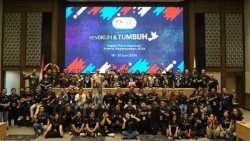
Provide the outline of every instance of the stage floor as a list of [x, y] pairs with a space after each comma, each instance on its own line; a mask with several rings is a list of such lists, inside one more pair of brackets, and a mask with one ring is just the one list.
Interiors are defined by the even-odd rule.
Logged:
[[[16, 140], [14, 141], [22, 140], [26, 140], [43, 141], [45, 137], [41, 136], [35, 139], [32, 139], [33, 131], [31, 127], [24, 127], [12, 126], [14, 127], [10, 127], [7, 133], [8, 137], [6, 141], [10, 141]], [[94, 140], [101, 141], [122, 141], [122, 137], [121, 134], [116, 134], [115, 137], [100, 137], [96, 138], [86, 137], [80, 137], [70, 136], [67, 132], [64, 137], [65, 138], [59, 139], [57, 138], [53, 139], [45, 139], [48, 141], [59, 141], [57, 140], [64, 141], [83, 141], [81, 140], [88, 141]], [[135, 140], [135, 139], [131, 141], [164, 141], [167, 139], [165, 136], [159, 135], [154, 135], [156, 136], [150, 135], [141, 135]], [[244, 117], [246, 121], [250, 121], [250, 111], [244, 110], [242, 110], [243, 112]], [[210, 139], [204, 138], [199, 138], [199, 141], [211, 141]], [[192, 140], [188, 140], [182, 139], [184, 141], [190, 141]], [[219, 139], [215, 140], [218, 141], [218, 140]]]

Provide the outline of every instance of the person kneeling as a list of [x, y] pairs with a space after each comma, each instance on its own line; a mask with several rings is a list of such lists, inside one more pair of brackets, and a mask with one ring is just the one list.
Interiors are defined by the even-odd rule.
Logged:
[[112, 137], [114, 136], [114, 132], [112, 128], [112, 120], [108, 113], [108, 110], [104, 110], [106, 111], [103, 111], [102, 117], [100, 119], [99, 124], [100, 126], [99, 131], [103, 136], [107, 136], [107, 135]]
[[85, 121], [83, 117], [82, 116], [81, 112], [79, 110], [76, 114], [76, 117], [73, 119], [72, 126], [70, 134], [72, 133], [73, 134], [79, 136], [86, 136], [86, 133], [84, 133], [85, 123]]
[[210, 114], [209, 119], [208, 117], [207, 132], [207, 137], [210, 138], [218, 138], [219, 136], [220, 131], [219, 128], [218, 122], [216, 116], [213, 115], [215, 114]]
[[38, 113], [35, 115], [33, 127], [35, 134], [36, 139], [39, 135], [40, 134], [44, 131], [46, 131], [50, 121], [49, 120], [49, 116], [48, 114], [44, 112], [44, 107], [42, 106], [40, 107], [39, 108]]
[[96, 112], [92, 111], [89, 113], [89, 117], [86, 121], [86, 131], [89, 136], [93, 137], [97, 137], [98, 135], [98, 131], [99, 125], [98, 121], [95, 117], [95, 113]]
[[174, 139], [179, 139], [180, 135], [179, 127], [179, 123], [177, 121], [176, 115], [173, 115], [172, 120], [169, 124], [169, 128], [167, 130], [167, 135], [169, 140], [172, 141]]
[[47, 129], [47, 131], [45, 131], [44, 136], [46, 138], [59, 138], [63, 137], [63, 132], [62, 123], [60, 119], [58, 114], [55, 114], [55, 115], [51, 121]]
[[139, 134], [139, 132], [137, 130], [137, 122], [141, 122], [139, 121], [141, 120], [133, 115], [128, 114], [130, 113], [125, 113], [125, 118], [123, 118], [123, 123], [122, 128], [124, 131], [122, 133], [124, 139], [131, 139], [136, 138]]

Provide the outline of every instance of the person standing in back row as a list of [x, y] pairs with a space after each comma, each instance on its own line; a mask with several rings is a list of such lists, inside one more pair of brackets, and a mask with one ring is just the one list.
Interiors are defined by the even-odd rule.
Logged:
[[23, 75], [25, 80], [28, 79], [29, 83], [30, 91], [31, 89], [31, 94], [35, 94], [33, 93], [35, 92], [37, 87], [38, 87], [39, 81], [39, 76], [35, 73], [37, 72], [36, 69], [33, 69], [32, 74], [27, 76], [26, 75], [23, 71]]

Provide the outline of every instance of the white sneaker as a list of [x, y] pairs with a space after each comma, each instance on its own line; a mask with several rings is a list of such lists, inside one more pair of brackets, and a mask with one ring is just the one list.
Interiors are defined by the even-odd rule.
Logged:
[[97, 133], [97, 136], [101, 136], [101, 134], [99, 133]]
[[23, 116], [19, 116], [17, 120], [17, 121], [21, 121], [23, 118]]
[[69, 132], [69, 135], [73, 135], [73, 133], [71, 132]]
[[28, 115], [26, 118], [26, 121], [29, 121], [30, 119]]
[[84, 133], [80, 133], [80, 135], [78, 136], [84, 137], [88, 134]]
[[109, 133], [108, 136], [110, 137], [114, 137], [114, 133]]

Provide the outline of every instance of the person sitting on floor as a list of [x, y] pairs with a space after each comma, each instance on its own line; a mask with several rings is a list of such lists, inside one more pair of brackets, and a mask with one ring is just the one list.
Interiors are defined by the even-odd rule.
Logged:
[[167, 135], [169, 140], [172, 141], [175, 139], [179, 139], [180, 135], [179, 126], [179, 124], [177, 120], [177, 116], [175, 115], [173, 115], [172, 118], [171, 122], [169, 124], [167, 131]]
[[83, 117], [82, 118], [82, 114], [79, 110], [76, 114], [76, 115], [72, 122], [71, 130], [70, 134], [73, 134], [79, 136], [86, 136], [86, 133], [84, 133], [85, 131], [84, 132], [85, 125], [85, 121]]
[[48, 127], [47, 128], [47, 129], [44, 133], [44, 137], [47, 138], [59, 138], [63, 137], [63, 131], [61, 119], [60, 120], [59, 114], [56, 113], [54, 117], [52, 119]]
[[185, 139], [187, 139], [191, 138], [191, 124], [189, 119], [188, 118], [188, 114], [186, 113], [185, 112], [182, 116], [182, 118], [180, 122], [180, 129], [181, 137]]
[[92, 111], [89, 113], [89, 117], [86, 121], [86, 131], [89, 136], [93, 137], [97, 137], [98, 135], [99, 123], [96, 117], [95, 118], [95, 113], [96, 112]]
[[220, 126], [220, 137], [225, 139], [229, 139], [229, 136], [228, 135], [230, 131], [232, 124], [232, 122], [229, 116], [229, 112], [227, 111], [225, 111], [222, 118], [221, 117], [219, 128]]
[[48, 114], [44, 112], [44, 106], [43, 106], [39, 107], [39, 109], [37, 115], [35, 115], [35, 117], [33, 127], [35, 134], [36, 139], [39, 135], [40, 134], [44, 131], [46, 131], [48, 126], [50, 123], [49, 116]]
[[210, 114], [210, 117], [208, 118], [207, 131], [207, 137], [210, 138], [218, 138], [219, 136], [219, 130], [220, 132], [219, 127], [219, 126], [217, 118], [214, 114]]
[[108, 113], [108, 110], [105, 109], [102, 114], [102, 117], [100, 117], [99, 124], [99, 132], [104, 136], [108, 136], [106, 135], [113, 137], [114, 135], [114, 131], [112, 127], [112, 120]]
[[137, 130], [137, 123], [140, 122], [140, 119], [134, 116], [135, 115], [130, 115], [127, 111], [127, 113], [125, 113], [125, 117], [123, 119], [123, 123], [122, 128], [124, 131], [122, 133], [124, 139], [131, 139], [136, 138], [139, 134], [139, 132]]

